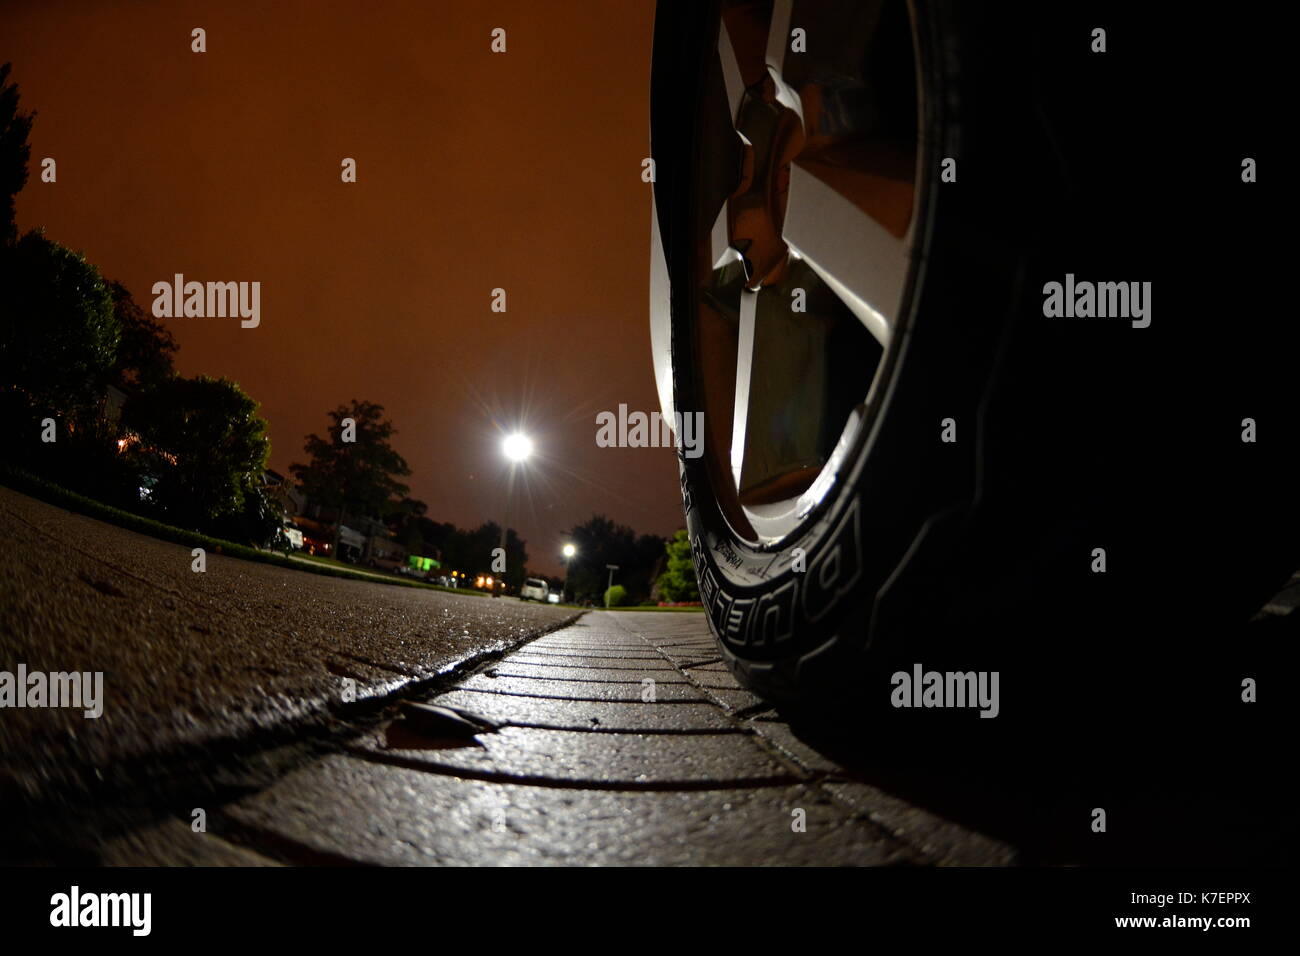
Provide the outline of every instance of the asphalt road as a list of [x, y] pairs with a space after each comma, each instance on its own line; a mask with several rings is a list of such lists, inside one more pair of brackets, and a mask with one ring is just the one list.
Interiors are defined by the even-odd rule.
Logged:
[[210, 554], [203, 574], [192, 571], [191, 549], [88, 519], [0, 486], [0, 671], [100, 671], [104, 673], [102, 717], [87, 720], [80, 709], [0, 709], [0, 794], [34, 800], [86, 782], [129, 773], [132, 765], [158, 754], [200, 748], [264, 731], [328, 719], [351, 679], [359, 701], [417, 686], [475, 655], [504, 649], [574, 617], [572, 611], [506, 600], [334, 578]]

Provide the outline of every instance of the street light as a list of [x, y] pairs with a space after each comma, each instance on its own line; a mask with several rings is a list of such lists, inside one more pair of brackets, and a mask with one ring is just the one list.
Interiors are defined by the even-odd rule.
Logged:
[[502, 449], [507, 459], [514, 463], [521, 463], [531, 455], [534, 449], [534, 443], [529, 437], [521, 433], [516, 432], [506, 436], [502, 443]]
[[607, 564], [606, 566], [609, 571], [608, 583], [605, 598], [605, 605], [607, 609], [609, 606], [609, 592], [612, 588], [612, 584], [614, 573], [614, 571], [619, 570], [620, 566], [615, 564]]
[[561, 550], [564, 557], [565, 572], [561, 595], [561, 600], [565, 600], [565, 595], [567, 591], [567, 578], [570, 562], [577, 552], [575, 545], [571, 543], [566, 543]]
[[[532, 439], [520, 432], [512, 432], [504, 438], [501, 445], [503, 453], [513, 466], [521, 464], [532, 454], [534, 447]], [[507, 481], [507, 486], [500, 545], [503, 563], [506, 555], [510, 498], [513, 482], [513, 474]], [[500, 579], [502, 593], [505, 586], [504, 573]], [[498, 592], [494, 585], [492, 592], [493, 597], [499, 597]]]

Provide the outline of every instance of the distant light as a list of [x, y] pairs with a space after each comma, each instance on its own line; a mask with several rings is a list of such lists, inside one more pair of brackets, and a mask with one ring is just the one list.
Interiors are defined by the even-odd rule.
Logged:
[[509, 435], [503, 440], [502, 449], [506, 457], [514, 462], [522, 462], [530, 456], [534, 449], [533, 441], [525, 435], [516, 432]]
[[576, 554], [577, 550], [575, 546], [572, 543], [564, 544], [563, 551], [563, 555], [567, 558], [571, 558]]

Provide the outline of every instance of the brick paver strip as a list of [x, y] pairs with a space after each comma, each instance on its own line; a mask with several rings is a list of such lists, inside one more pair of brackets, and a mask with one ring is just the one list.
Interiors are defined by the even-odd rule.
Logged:
[[662, 670], [677, 672], [678, 668], [660, 656], [651, 658], [619, 659], [584, 656], [529, 654], [525, 651], [509, 657], [511, 662], [541, 666], [560, 667], [583, 667], [595, 669], [626, 670]]
[[631, 670], [635, 669], [671, 671], [676, 672], [681, 670], [669, 661], [661, 657], [657, 659], [642, 658], [630, 659], [616, 659], [592, 657], [580, 655], [551, 656], [531, 655], [521, 653], [509, 656], [510, 663], [528, 665], [546, 668], [586, 668], [602, 670]]
[[[493, 676], [596, 682], [633, 682], [639, 684], [642, 678], [651, 678], [658, 684], [689, 684], [693, 682], [678, 670], [665, 666], [650, 668], [597, 669], [570, 665], [531, 665], [517, 662], [512, 659], [500, 664], [492, 669]], [[739, 686], [733, 684], [724, 686]]]
[[[240, 801], [224, 810], [232, 827], [256, 840], [265, 832], [302, 847], [306, 861], [321, 853], [384, 865], [717, 865], [885, 865], [920, 861], [918, 857], [879, 828], [853, 820], [814, 789], [798, 785], [754, 789], [656, 793], [569, 790], [462, 780], [333, 755], [294, 773], [270, 789]], [[791, 824], [797, 809], [806, 811], [806, 832], [794, 832]]]
[[491, 779], [589, 785], [593, 787], [653, 788], [658, 789], [694, 787], [703, 784], [720, 787], [748, 781], [758, 784], [795, 780], [791, 766], [778, 762], [747, 735], [729, 734], [695, 735], [604, 734], [570, 731], [507, 727], [498, 732], [480, 735], [471, 745], [433, 749], [403, 749], [385, 746], [376, 734], [363, 739], [355, 752], [404, 766]]
[[648, 646], [641, 649], [624, 651], [620, 650], [608, 651], [598, 649], [577, 651], [571, 650], [565, 651], [552, 648], [538, 648], [533, 645], [529, 645], [527, 652], [529, 656], [533, 656], [569, 658], [577, 656], [591, 659], [664, 661], [664, 657]]
[[602, 731], [718, 732], [741, 731], [713, 702], [641, 703], [597, 702], [536, 698], [456, 690], [436, 697], [434, 703], [470, 710], [494, 720], [559, 729]]
[[[588, 700], [601, 700], [641, 702], [643, 689], [639, 676], [635, 681], [621, 683], [589, 682], [507, 677], [493, 678], [479, 673], [459, 686], [493, 693]], [[702, 691], [689, 684], [657, 684], [654, 695], [658, 701], [677, 700], [701, 701], [708, 699]]]
[[609, 628], [600, 628], [576, 626], [563, 632], [556, 632], [546, 638], [548, 643], [571, 644], [608, 645], [616, 646], [621, 644], [636, 645], [645, 643], [639, 635], [625, 633]]
[[599, 641], [575, 643], [538, 640], [531, 643], [535, 650], [554, 650], [579, 653], [592, 650], [607, 651], [617, 651], [644, 652], [648, 649], [644, 642], [632, 642], [620, 643]]
[[[376, 727], [343, 746], [344, 752], [316, 759], [259, 793], [216, 810], [212, 853], [218, 859], [245, 843], [292, 863], [355, 862], [386, 864], [709, 864], [864, 865], [1007, 862], [1014, 856], [1008, 848], [863, 783], [847, 780], [837, 764], [805, 745], [780, 721], [747, 719], [765, 706], [717, 664], [687, 665], [717, 657], [703, 616], [665, 622], [662, 615], [603, 612], [542, 638], [430, 698], [437, 703], [473, 711], [502, 725], [468, 740], [422, 738], [395, 721]], [[159, 856], [162, 842], [156, 834], [134, 845], [139, 856]], [[642, 676], [655, 679], [656, 702], [642, 702]], [[115, 857], [130, 862], [131, 851], [118, 849]]]
[[643, 641], [631, 642], [597, 641], [568, 642], [538, 640], [531, 643], [534, 650], [547, 650], [580, 653], [586, 651], [646, 653], [655, 649]]
[[700, 653], [694, 653], [682, 655], [665, 652], [664, 656], [678, 667], [687, 668], [718, 659], [716, 653], [712, 655], [707, 655]]

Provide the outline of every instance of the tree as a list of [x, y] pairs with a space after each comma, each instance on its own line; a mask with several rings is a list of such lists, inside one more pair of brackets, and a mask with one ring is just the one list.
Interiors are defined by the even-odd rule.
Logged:
[[390, 514], [388, 524], [390, 531], [409, 554], [436, 557], [436, 553], [430, 550], [425, 540], [426, 529], [434, 524], [427, 516], [428, 507], [425, 502], [407, 497], [401, 500]]
[[27, 141], [35, 114], [23, 114], [19, 112], [19, 87], [8, 80], [12, 65], [7, 62], [0, 66], [0, 243], [11, 243], [16, 237], [15, 196], [25, 186], [28, 176], [27, 164], [30, 156], [30, 147]]
[[81, 256], [36, 231], [27, 233], [17, 242], [0, 248], [0, 387], [18, 392], [31, 409], [77, 420], [81, 413], [97, 403], [115, 358], [121, 329], [114, 314], [112, 298], [98, 270]]
[[111, 375], [114, 384], [128, 391], [155, 386], [169, 379], [174, 373], [173, 359], [178, 347], [170, 331], [140, 307], [125, 286], [115, 280], [106, 284], [113, 303], [114, 314], [122, 331]]
[[134, 453], [145, 473], [155, 481], [150, 497], [171, 523], [210, 531], [240, 516], [249, 516], [254, 526], [269, 520], [260, 490], [261, 477], [271, 450], [265, 420], [258, 413], [258, 406], [234, 381], [201, 376], [191, 379], [174, 377], [128, 399], [123, 411], [123, 424], [138, 435], [141, 442]]
[[659, 589], [664, 599], [670, 602], [691, 602], [699, 600], [698, 586], [689, 538], [686, 531], [682, 529], [677, 531], [672, 539], [665, 544], [667, 559], [667, 568], [658, 580]]
[[390, 440], [397, 430], [383, 417], [384, 406], [354, 399], [349, 406], [340, 406], [327, 414], [332, 420], [325, 438], [313, 433], [305, 439], [304, 450], [310, 460], [307, 464], [294, 463], [289, 468], [305, 494], [317, 502], [336, 511], [334, 554], [338, 553], [340, 530], [348, 514], [376, 518], [387, 517], [395, 499], [404, 499], [410, 488], [398, 480], [411, 474], [406, 461], [392, 446]]

